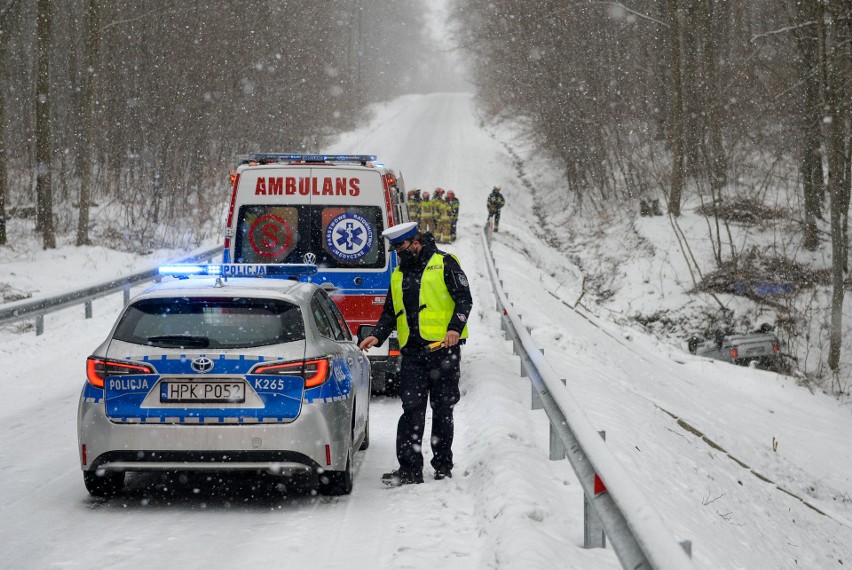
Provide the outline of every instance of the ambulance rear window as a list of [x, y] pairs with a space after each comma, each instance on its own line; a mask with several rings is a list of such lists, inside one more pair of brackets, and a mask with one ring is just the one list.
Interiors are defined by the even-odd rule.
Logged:
[[381, 234], [384, 229], [381, 207], [375, 206], [296, 205], [292, 206], [244, 205], [239, 210], [235, 240], [235, 252], [234, 261], [240, 263], [304, 263], [306, 254], [313, 254], [316, 258], [316, 264], [323, 268], [383, 268], [385, 264], [385, 253]]

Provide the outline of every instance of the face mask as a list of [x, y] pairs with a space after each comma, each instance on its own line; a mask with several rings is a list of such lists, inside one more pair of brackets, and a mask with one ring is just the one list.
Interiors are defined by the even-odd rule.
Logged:
[[397, 253], [401, 263], [405, 263], [410, 262], [414, 260], [416, 256], [409, 248]]

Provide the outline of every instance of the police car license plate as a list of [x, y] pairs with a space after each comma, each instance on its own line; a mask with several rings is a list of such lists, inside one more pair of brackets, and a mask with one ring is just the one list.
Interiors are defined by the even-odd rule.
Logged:
[[167, 381], [161, 383], [160, 398], [161, 403], [245, 403], [245, 383], [241, 381]]

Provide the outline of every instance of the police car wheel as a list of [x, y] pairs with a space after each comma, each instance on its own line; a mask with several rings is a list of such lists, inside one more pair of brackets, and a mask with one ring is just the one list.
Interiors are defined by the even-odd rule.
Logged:
[[370, 426], [369, 417], [368, 415], [365, 426], [364, 438], [358, 450], [365, 450], [369, 448], [370, 441], [369, 440], [369, 428]]
[[351, 452], [347, 458], [346, 467], [344, 471], [326, 471], [319, 476], [319, 490], [321, 494], [334, 496], [347, 495], [351, 493], [353, 486], [353, 475], [351, 459]]
[[118, 495], [123, 489], [125, 477], [125, 473], [120, 471], [116, 472], [97, 470], [83, 472], [84, 483], [89, 494], [95, 497], [112, 497]]

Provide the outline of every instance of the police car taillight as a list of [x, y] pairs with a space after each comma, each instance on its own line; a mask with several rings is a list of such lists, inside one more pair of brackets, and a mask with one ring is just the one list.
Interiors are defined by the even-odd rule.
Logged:
[[730, 349], [730, 358], [735, 360], [736, 359], [738, 358], [738, 349], [735, 347]]
[[305, 381], [305, 388], [310, 388], [318, 386], [324, 383], [329, 378], [330, 363], [328, 358], [314, 360], [290, 362], [277, 364], [260, 365], [254, 368], [251, 373], [256, 374], [286, 375], [301, 376]]
[[98, 388], [104, 388], [105, 377], [109, 376], [133, 374], [152, 374], [153, 370], [150, 366], [93, 357], [87, 358], [87, 379], [90, 384]]

